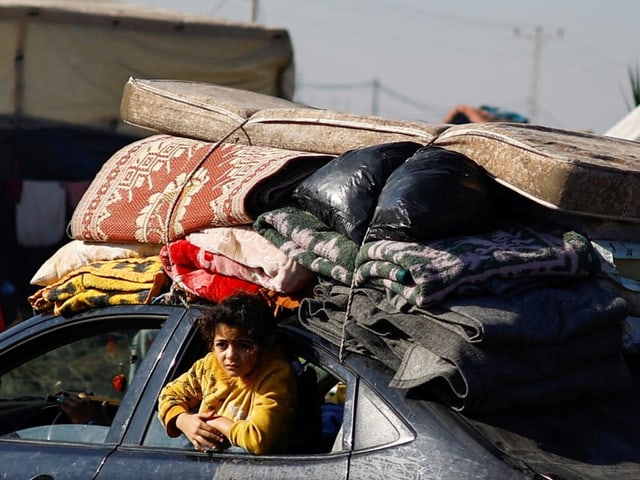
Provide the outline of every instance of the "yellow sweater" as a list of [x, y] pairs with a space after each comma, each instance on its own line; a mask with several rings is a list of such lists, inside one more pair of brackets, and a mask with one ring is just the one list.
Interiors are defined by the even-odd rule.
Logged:
[[234, 421], [229, 437], [231, 443], [254, 454], [279, 453], [286, 450], [296, 405], [296, 381], [291, 365], [279, 354], [266, 355], [248, 378], [229, 377], [212, 352], [195, 362], [189, 370], [165, 386], [160, 393], [158, 407], [160, 420], [167, 430], [167, 434], [172, 437], [177, 437], [182, 433], [176, 428], [174, 419], [181, 413], [205, 412], [214, 411], [218, 414]]

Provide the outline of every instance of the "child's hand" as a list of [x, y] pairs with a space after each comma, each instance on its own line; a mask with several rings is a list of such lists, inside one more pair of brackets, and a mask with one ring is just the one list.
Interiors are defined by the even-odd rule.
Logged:
[[221, 449], [227, 440], [225, 436], [207, 422], [218, 417], [213, 411], [206, 413], [198, 413], [192, 414], [184, 413], [179, 415], [176, 420], [176, 425], [187, 437], [197, 450], [201, 451], [216, 450]]

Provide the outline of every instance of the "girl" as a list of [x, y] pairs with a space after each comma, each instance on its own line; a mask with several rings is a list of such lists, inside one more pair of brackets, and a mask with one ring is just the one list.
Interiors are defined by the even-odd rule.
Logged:
[[165, 386], [159, 397], [159, 417], [169, 436], [176, 437], [183, 433], [198, 451], [221, 450], [232, 445], [254, 454], [279, 453], [286, 451], [288, 435], [293, 421], [296, 399], [296, 381], [291, 365], [274, 342], [275, 324], [274, 314], [266, 301], [256, 295], [238, 294], [214, 305], [198, 319], [198, 327], [210, 350], [208, 354], [195, 362], [189, 370]]

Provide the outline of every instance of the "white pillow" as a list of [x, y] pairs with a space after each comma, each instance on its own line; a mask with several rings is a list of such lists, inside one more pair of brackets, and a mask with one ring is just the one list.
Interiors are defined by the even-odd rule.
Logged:
[[58, 249], [56, 253], [46, 260], [34, 275], [29, 284], [45, 286], [51, 285], [78, 268], [97, 261], [144, 257], [158, 255], [162, 246], [158, 244], [136, 243], [128, 244], [87, 242], [79, 240], [73, 240]]

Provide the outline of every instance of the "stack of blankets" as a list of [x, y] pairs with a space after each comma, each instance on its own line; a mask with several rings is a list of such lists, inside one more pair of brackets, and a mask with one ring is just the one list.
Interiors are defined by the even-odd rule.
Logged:
[[[88, 308], [108, 305], [170, 301], [177, 297], [217, 302], [241, 290], [266, 297], [275, 308], [296, 317], [300, 324], [340, 347], [345, 354], [352, 352], [373, 356], [393, 371], [391, 385], [400, 389], [426, 388], [440, 401], [459, 411], [482, 411], [517, 405], [557, 402], [583, 396], [628, 391], [632, 381], [625, 360], [624, 323], [634, 316], [634, 296], [616, 277], [615, 261], [593, 242], [606, 227], [628, 243], [634, 240], [636, 225], [617, 210], [610, 217], [564, 216], [520, 189], [507, 188], [491, 170], [503, 153], [482, 146], [471, 133], [459, 144], [444, 126], [440, 142], [395, 141], [363, 146], [339, 154], [210, 141], [163, 133], [140, 139], [118, 151], [105, 164], [75, 209], [69, 228], [71, 240], [44, 263], [31, 282], [42, 287], [29, 300], [35, 311], [67, 316]], [[515, 133], [545, 137], [539, 127], [520, 124]], [[588, 138], [597, 152], [604, 146], [617, 141], [592, 135]], [[497, 123], [493, 125], [494, 139], [516, 127]], [[621, 140], [619, 146], [640, 158], [640, 147]], [[566, 196], [573, 212], [580, 196], [573, 193]], [[583, 195], [598, 204], [597, 191]], [[553, 179], [539, 180], [543, 191]], [[552, 131], [551, 138], [562, 137], [563, 131]], [[519, 201], [531, 210], [517, 209]]]

